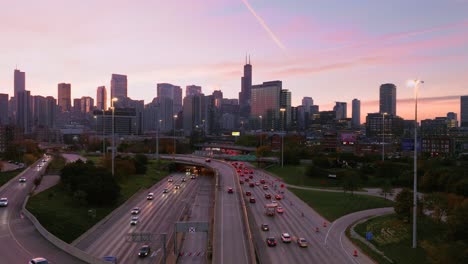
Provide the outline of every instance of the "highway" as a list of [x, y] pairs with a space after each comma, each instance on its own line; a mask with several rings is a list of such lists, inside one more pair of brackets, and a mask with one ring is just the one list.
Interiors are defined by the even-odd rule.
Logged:
[[29, 220], [21, 214], [22, 205], [29, 191], [33, 185], [33, 179], [37, 176], [44, 167], [36, 167], [43, 161], [38, 161], [24, 171], [22, 175], [28, 180], [24, 183], [18, 183], [18, 177], [13, 179], [0, 188], [0, 197], [4, 197], [8, 198], [9, 203], [7, 207], [0, 207], [0, 244], [3, 245], [0, 249], [0, 263], [26, 263], [34, 257], [44, 257], [52, 263], [85, 263], [81, 261], [57, 248], [46, 240], [35, 228]]
[[[248, 203], [249, 197], [245, 195], [246, 190], [252, 192], [252, 197], [256, 197], [256, 203], [249, 203], [250, 216], [253, 217], [252, 228], [257, 251], [262, 263], [373, 263], [373, 261], [353, 246], [344, 234], [344, 230], [356, 220], [361, 218], [365, 215], [371, 215], [377, 212], [370, 210], [366, 213], [357, 214], [352, 217], [337, 220], [333, 223], [329, 223], [315, 211], [286, 189], [280, 188], [280, 183], [272, 176], [262, 171], [255, 171], [250, 182], [258, 182], [262, 179], [265, 179], [269, 190], [263, 190], [263, 184], [253, 187], [249, 187], [247, 182], [243, 184], [243, 195]], [[273, 196], [284, 190], [284, 198], [276, 202], [284, 208], [284, 213], [271, 216], [266, 216], [264, 206], [272, 201], [265, 198], [265, 193], [269, 193]], [[309, 243], [308, 248], [300, 248], [295, 242], [298, 237], [304, 237]], [[280, 235], [285, 232], [289, 233], [293, 241], [289, 244], [281, 242]], [[277, 241], [277, 247], [268, 247], [266, 243], [266, 238], [271, 236], [275, 237]], [[260, 227], [262, 223], [269, 224], [270, 231], [262, 231]], [[358, 257], [353, 256], [354, 249], [358, 250]], [[316, 227], [320, 229], [316, 233]], [[326, 221], [326, 227], [323, 226]]]
[[[186, 182], [182, 182], [182, 178], [186, 175], [179, 173], [170, 176], [173, 180], [173, 182], [162, 181], [156, 184], [146, 192], [142, 192], [135, 197], [128, 203], [113, 212], [111, 217], [103, 224], [88, 234], [79, 242], [75, 246], [90, 254], [100, 258], [104, 256], [116, 256], [119, 263], [158, 263], [162, 258], [163, 253], [162, 248], [163, 243], [162, 238], [159, 234], [166, 233], [168, 239], [174, 234], [174, 222], [178, 221], [193, 201], [200, 184], [199, 178], [193, 179], [186, 177]], [[130, 242], [128, 234], [133, 232], [148, 233], [153, 235], [152, 239], [148, 242], [140, 241]], [[145, 244], [150, 245], [152, 251], [149, 257], [139, 259], [138, 254], [140, 247]], [[140, 207], [142, 211], [138, 214], [139, 220], [136, 226], [131, 226], [130, 221], [132, 216], [130, 211], [135, 207]], [[146, 197], [149, 192], [154, 192], [154, 200], [147, 200]], [[174, 248], [168, 248], [167, 253], [172, 254]], [[168, 189], [168, 193], [162, 192], [166, 188]], [[176, 185], [180, 185], [180, 189], [175, 188]], [[211, 176], [197, 176], [201, 178]]]

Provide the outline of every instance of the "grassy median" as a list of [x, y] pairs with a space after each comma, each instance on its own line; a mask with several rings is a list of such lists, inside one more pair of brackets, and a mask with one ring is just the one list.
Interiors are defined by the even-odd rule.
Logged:
[[342, 216], [355, 212], [369, 209], [378, 208], [389, 207], [393, 206], [393, 202], [379, 197], [338, 192], [330, 192], [298, 189], [290, 188], [289, 190], [292, 192], [329, 221], [333, 221]]
[[[80, 206], [74, 201], [71, 193], [67, 191], [60, 184], [53, 187], [30, 198], [27, 208], [40, 222], [47, 230], [64, 241], [70, 243], [127, 200], [135, 193], [142, 188], [149, 188], [170, 173], [166, 170], [158, 171], [156, 162], [152, 160], [148, 164], [148, 169], [145, 175], [135, 175], [128, 177], [122, 182], [119, 183], [121, 190], [121, 196], [119, 200], [115, 205], [106, 207], [97, 207]], [[161, 164], [169, 163], [161, 160]]]
[[25, 169], [16, 169], [18, 170], [4, 172], [0, 172], [0, 186], [2, 186], [3, 185], [22, 172]]

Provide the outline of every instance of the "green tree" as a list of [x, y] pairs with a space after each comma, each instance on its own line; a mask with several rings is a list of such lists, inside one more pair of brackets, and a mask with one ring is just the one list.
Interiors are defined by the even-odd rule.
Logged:
[[360, 184], [360, 179], [358, 173], [352, 170], [346, 170], [341, 177], [343, 178], [343, 188], [344, 192], [350, 191], [353, 196], [355, 190], [356, 191], [359, 188]]
[[413, 192], [406, 188], [404, 188], [396, 197], [394, 207], [396, 213], [399, 217], [405, 221], [409, 221], [412, 212], [413, 202]]
[[393, 193], [393, 188], [389, 180], [386, 180], [381, 187], [381, 192], [384, 196], [385, 200], [387, 197], [387, 195], [392, 195]]
[[148, 159], [146, 155], [142, 154], [136, 154], [134, 158], [134, 163], [135, 169], [137, 174], [145, 174], [147, 170]]
[[468, 222], [468, 199], [464, 199], [462, 203], [455, 207], [455, 208], [452, 214], [448, 217], [449, 231], [449, 232], [451, 236], [454, 240], [463, 240], [467, 241], [468, 239], [468, 228], [466, 228], [466, 226]]
[[438, 222], [440, 222], [445, 215], [446, 217], [449, 209], [448, 199], [447, 194], [443, 193], [429, 193], [424, 196], [424, 203], [423, 203], [426, 209], [434, 211], [432, 215], [434, 219]]

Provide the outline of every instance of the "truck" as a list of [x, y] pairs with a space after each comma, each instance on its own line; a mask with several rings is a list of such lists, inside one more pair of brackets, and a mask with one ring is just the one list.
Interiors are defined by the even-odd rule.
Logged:
[[278, 205], [274, 203], [270, 203], [265, 205], [265, 214], [268, 216], [274, 216], [276, 213], [276, 209]]

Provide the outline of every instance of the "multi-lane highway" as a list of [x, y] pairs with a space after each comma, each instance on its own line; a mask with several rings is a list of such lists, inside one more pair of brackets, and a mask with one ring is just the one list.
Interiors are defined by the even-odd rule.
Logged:
[[[86, 252], [94, 256], [101, 258], [104, 256], [114, 256], [118, 258], [119, 263], [157, 263], [163, 257], [163, 242], [162, 238], [159, 234], [166, 233], [169, 240], [174, 234], [174, 223], [180, 220], [183, 215], [193, 202], [195, 195], [200, 186], [199, 179], [191, 179], [180, 173], [169, 176], [172, 182], [162, 181], [151, 188], [147, 192], [141, 193], [116, 211], [112, 215], [107, 221], [92, 232], [88, 233], [76, 246]], [[135, 232], [140, 233], [151, 234], [151, 241], [147, 242], [136, 241], [132, 242], [128, 235]], [[150, 256], [143, 258], [139, 258], [138, 254], [140, 247], [147, 243], [151, 248]], [[138, 223], [134, 226], [130, 225], [132, 216], [138, 216]], [[140, 214], [132, 215], [131, 211], [135, 207], [141, 208]], [[147, 195], [150, 191], [155, 194], [153, 200], [147, 200]], [[173, 249], [168, 247], [167, 252], [172, 254]], [[137, 237], [136, 240], [146, 239], [143, 237]], [[177, 184], [181, 187], [179, 189], [175, 188]], [[167, 188], [167, 194], [163, 191]], [[184, 176], [186, 181], [182, 182]]]
[[27, 179], [25, 183], [18, 183], [19, 176], [2, 186], [0, 193], [0, 197], [7, 197], [9, 203], [7, 207], [0, 207], [0, 245], [0, 263], [26, 263], [34, 257], [42, 256], [48, 259], [52, 263], [84, 263], [79, 260], [64, 252], [57, 248], [46, 240], [35, 228], [29, 220], [21, 214], [22, 205], [32, 186], [34, 178], [38, 176], [44, 168], [42, 160], [40, 160], [24, 171], [22, 175]]
[[[246, 196], [245, 192], [250, 191], [252, 195], [256, 199], [256, 203], [249, 203], [249, 210], [254, 221], [252, 226], [257, 252], [262, 263], [373, 263], [370, 259], [358, 250], [358, 257], [353, 256], [355, 248], [346, 238], [344, 231], [351, 222], [347, 221], [341, 221], [334, 227], [316, 212], [292, 193], [287, 190], [282, 188], [275, 178], [261, 171], [255, 171], [252, 178], [249, 182], [259, 182], [263, 178], [266, 182], [267, 190], [262, 189], [264, 184], [256, 185], [250, 188], [247, 182], [243, 184], [242, 194], [248, 202], [250, 197]], [[271, 216], [265, 215], [265, 205], [273, 200], [276, 194], [280, 194], [284, 197], [276, 203], [284, 209], [284, 213]], [[301, 248], [295, 243], [298, 237], [305, 238], [308, 242], [308, 248]], [[277, 241], [277, 247], [268, 247], [266, 243], [266, 237], [275, 237]], [[292, 243], [283, 243], [281, 240], [281, 233], [289, 233], [292, 238]], [[269, 224], [269, 231], [262, 231], [260, 227], [264, 223]], [[273, 199], [265, 199], [265, 193], [270, 193]], [[362, 215], [356, 216], [353, 220], [359, 219]], [[325, 228], [323, 222], [327, 222]], [[249, 177], [246, 174], [243, 178]]]

